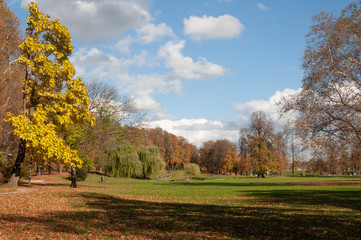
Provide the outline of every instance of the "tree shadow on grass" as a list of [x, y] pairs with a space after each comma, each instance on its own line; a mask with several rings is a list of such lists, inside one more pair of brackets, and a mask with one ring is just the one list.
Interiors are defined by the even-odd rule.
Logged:
[[[302, 186], [361, 186], [361, 182], [349, 180], [343, 181], [325, 181], [293, 182], [270, 182], [260, 181], [258, 182], [254, 181], [250, 182], [246, 182], [222, 181], [201, 181], [197, 180], [195, 181], [176, 181], [164, 182], [154, 183], [159, 185], [188, 186], [198, 186], [196, 187], [204, 186], [227, 187], [285, 187], [289, 186], [290, 187], [295, 186], [293, 187]], [[254, 180], [259, 180], [255, 178]]]
[[335, 207], [353, 210], [357, 212], [361, 212], [361, 187], [360, 189], [350, 190], [319, 190], [306, 189], [284, 190], [253, 190], [250, 192], [242, 191], [242, 193], [250, 196], [255, 197], [261, 202], [268, 202], [272, 204], [285, 204], [301, 206], [326, 207]]
[[74, 193], [74, 198], [82, 199], [86, 205], [74, 206], [79, 209], [69, 212], [50, 213], [46, 216], [33, 217], [3, 216], [2, 219], [6, 221], [14, 221], [26, 224], [38, 223], [52, 233], [70, 233], [79, 238], [111, 238], [117, 239], [121, 236], [132, 236], [136, 238], [155, 239], [221, 239], [225, 238], [242, 239], [359, 239], [361, 232], [359, 227], [360, 219], [348, 218], [342, 218], [338, 216], [326, 215], [320, 213], [303, 211], [298, 208], [277, 208], [273, 206], [255, 207], [239, 207], [177, 203], [161, 203], [145, 201], [124, 199], [112, 196], [95, 193]]

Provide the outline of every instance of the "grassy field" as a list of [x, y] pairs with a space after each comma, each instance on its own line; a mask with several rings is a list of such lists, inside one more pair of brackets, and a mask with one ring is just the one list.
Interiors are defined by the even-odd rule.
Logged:
[[361, 177], [279, 177], [263, 179], [219, 176], [194, 178], [190, 181], [174, 181], [164, 180], [152, 181], [105, 178], [106, 183], [99, 183], [100, 175], [90, 175], [85, 182], [79, 183], [79, 189], [70, 189], [68, 180], [64, 180], [65, 175], [40, 176], [45, 182], [29, 186], [25, 184], [18, 188], [27, 190], [26, 192], [10, 193], [17, 189], [0, 186], [0, 239], [361, 239]]

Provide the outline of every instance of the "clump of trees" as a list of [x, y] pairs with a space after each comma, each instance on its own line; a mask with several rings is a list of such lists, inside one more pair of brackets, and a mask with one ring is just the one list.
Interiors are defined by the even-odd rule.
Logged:
[[[36, 168], [59, 164], [71, 171], [72, 187], [76, 186], [77, 173], [83, 170], [96, 169], [114, 177], [152, 178], [160, 175], [165, 171], [182, 170], [188, 175], [198, 175], [200, 170], [218, 174], [257, 174], [260, 178], [270, 174], [281, 174], [291, 167], [293, 174], [297, 168], [312, 174], [347, 174], [361, 170], [361, 81], [360, 77], [361, 67], [361, 1], [352, 3], [339, 13], [322, 12], [314, 17], [314, 23], [307, 37], [307, 43], [302, 66], [304, 70], [303, 87], [300, 92], [284, 99], [281, 104], [283, 113], [295, 113], [296, 118], [290, 122], [287, 131], [276, 132], [272, 121], [262, 112], [252, 113], [250, 127], [240, 130], [240, 137], [237, 145], [227, 140], [207, 141], [198, 149], [186, 139], [159, 128], [149, 129], [141, 125], [145, 114], [138, 111], [132, 99], [118, 94], [118, 90], [102, 81], [94, 80], [85, 82], [75, 76], [75, 71], [69, 59], [73, 49], [69, 32], [59, 21], [41, 13], [35, 3], [29, 4], [30, 17], [26, 19], [28, 24], [23, 37], [16, 17], [8, 8], [4, 1], [0, 1], [0, 86], [0, 119], [8, 119], [0, 122], [0, 171], [2, 177], [10, 178], [9, 184], [17, 185], [20, 176], [25, 172], [32, 173]], [[301, 152], [305, 153], [303, 158], [308, 161], [301, 161]]]
[[204, 142], [202, 146], [199, 150], [199, 164], [201, 168], [205, 171], [210, 173], [223, 174], [229, 174], [233, 173], [237, 174], [239, 166], [238, 164], [237, 149], [233, 143], [228, 140], [220, 140], [214, 141], [210, 141]]
[[183, 137], [175, 135], [164, 130], [159, 127], [154, 129], [129, 127], [127, 130], [127, 140], [133, 144], [139, 146], [154, 146], [158, 147], [160, 155], [164, 160], [166, 164], [166, 169], [170, 171], [173, 170], [182, 170], [186, 164], [191, 163], [198, 163], [199, 159], [198, 148]]

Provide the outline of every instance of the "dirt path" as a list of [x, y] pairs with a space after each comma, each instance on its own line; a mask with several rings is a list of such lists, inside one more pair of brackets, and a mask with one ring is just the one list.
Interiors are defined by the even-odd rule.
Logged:
[[0, 194], [9, 194], [24, 193], [32, 192], [36, 189], [30, 189], [20, 188], [13, 191], [5, 192], [0, 192]]
[[[23, 193], [27, 193], [35, 191], [37, 189], [22, 188], [18, 188], [12, 191], [0, 192], [0, 196], [2, 194], [12, 194]], [[30, 181], [32, 182], [30, 183], [44, 183], [44, 180], [40, 179], [35, 179]], [[21, 182], [26, 184], [29, 182], [27, 181], [23, 181]]]

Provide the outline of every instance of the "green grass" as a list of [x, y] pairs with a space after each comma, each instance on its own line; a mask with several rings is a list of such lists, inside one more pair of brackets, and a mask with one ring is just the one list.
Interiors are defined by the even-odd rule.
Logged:
[[361, 239], [361, 177], [274, 177], [263, 179], [236, 176], [202, 175], [189, 181], [181, 178], [172, 178], [168, 180], [145, 180], [105, 178], [105, 183], [100, 183], [100, 176], [90, 174], [84, 182], [79, 182], [78, 189], [69, 189], [69, 182], [62, 176], [45, 176], [48, 184], [34, 184], [35, 190], [30, 193], [14, 194], [2, 197], [3, 204], [0, 208], [0, 239], [41, 239], [49, 237], [51, 239], [225, 239]]
[[[203, 176], [187, 181], [169, 181], [118, 179], [106, 178], [106, 182], [101, 184], [97, 182], [97, 177], [91, 175], [84, 185], [95, 184], [103, 187], [81, 195], [86, 200], [88, 208], [106, 211], [113, 221], [119, 223], [118, 230], [126, 233], [160, 239], [169, 239], [200, 238], [219, 239], [223, 238], [236, 239], [357, 239], [361, 236], [361, 178], [353, 177], [286, 177], [261, 179], [255, 178], [245, 178], [234, 176]], [[126, 229], [132, 229], [129, 233]]]

